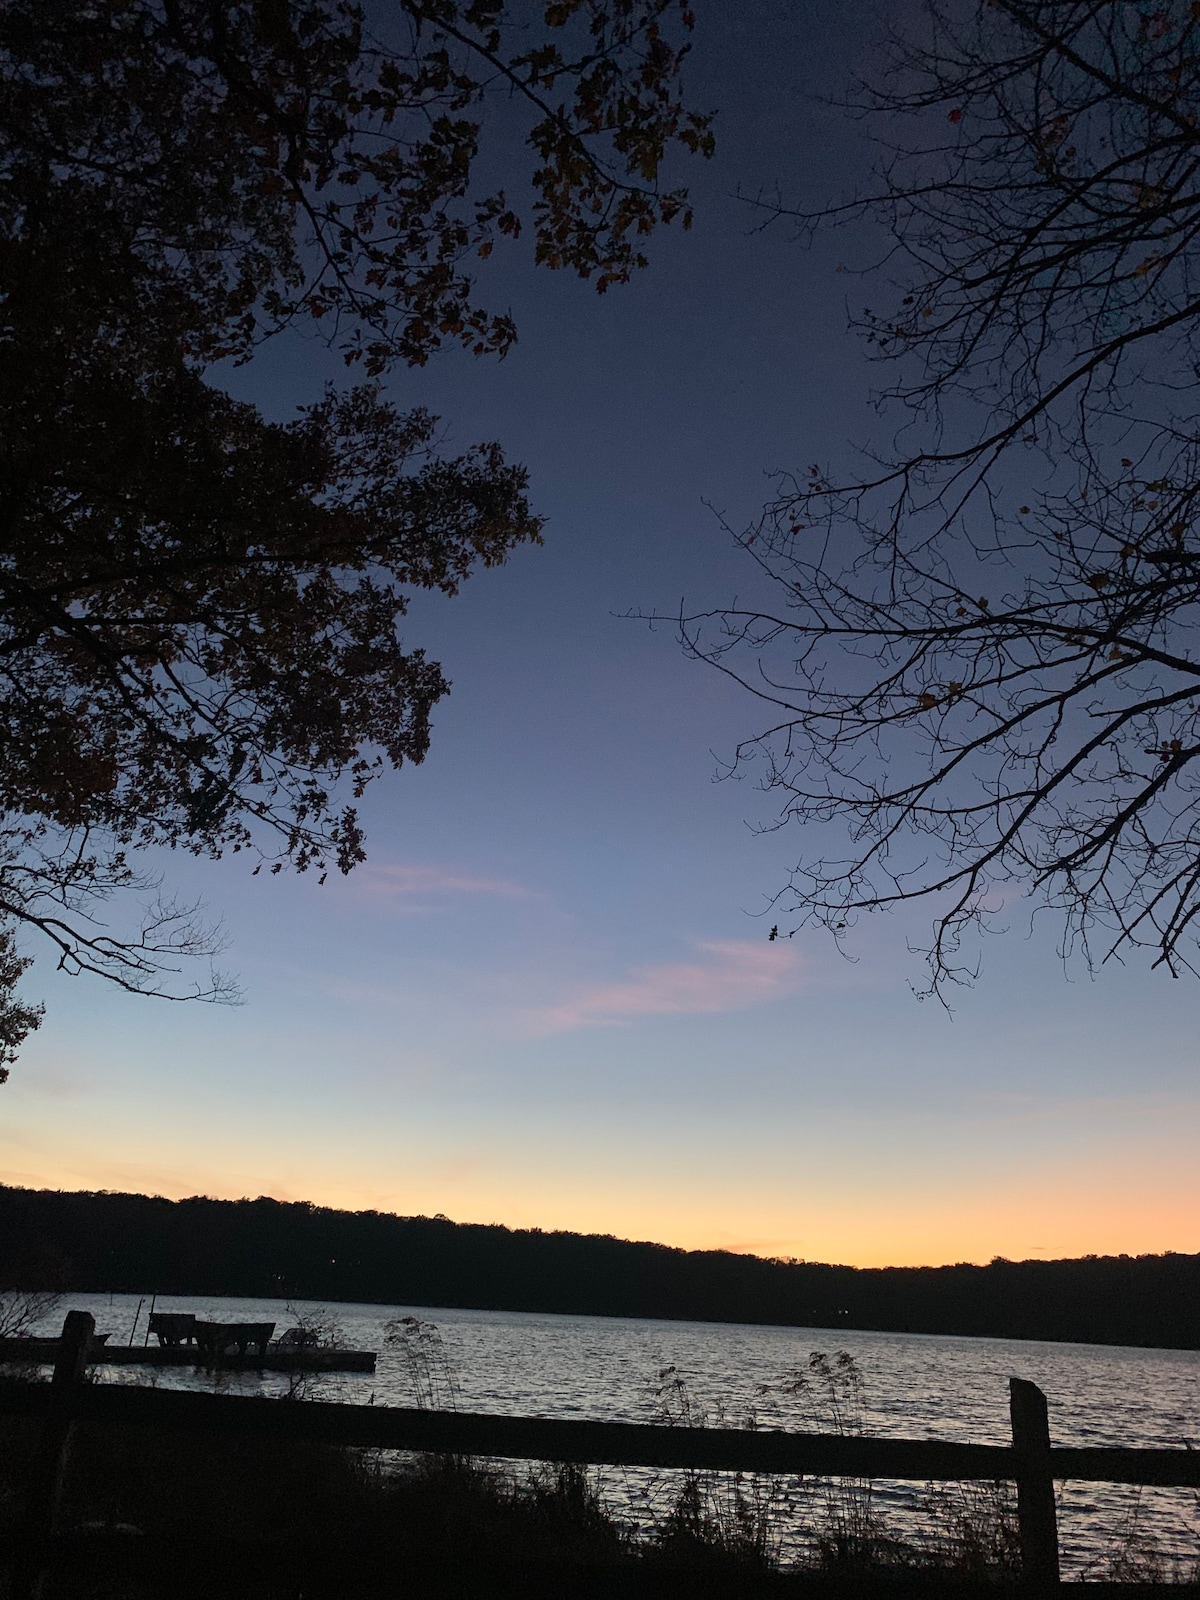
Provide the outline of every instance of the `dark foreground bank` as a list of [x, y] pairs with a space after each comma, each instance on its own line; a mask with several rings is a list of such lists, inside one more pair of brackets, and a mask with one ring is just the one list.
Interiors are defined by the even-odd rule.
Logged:
[[[249, 1435], [235, 1442], [202, 1433], [182, 1437], [145, 1428], [78, 1424], [66, 1460], [55, 1533], [34, 1564], [21, 1558], [39, 1434], [33, 1417], [0, 1414], [0, 1600], [21, 1594], [21, 1577], [40, 1583], [41, 1600], [312, 1600], [395, 1600], [418, 1593], [426, 1600], [618, 1600], [674, 1600], [731, 1597], [830, 1597], [999, 1596], [1022, 1593], [1014, 1501], [1006, 1485], [945, 1486], [919, 1537], [904, 1541], [888, 1530], [865, 1483], [677, 1471], [648, 1476], [636, 1526], [614, 1509], [596, 1472], [573, 1466], [530, 1468], [447, 1455], [406, 1456]], [[1193, 1589], [1196, 1574], [1132, 1547], [1116, 1551], [1089, 1594], [1104, 1594], [1104, 1578], [1172, 1580]]]
[[346, 1211], [267, 1199], [226, 1201], [198, 1198], [177, 1201], [127, 1194], [45, 1191], [0, 1187], [0, 1287], [71, 1287], [79, 1291], [244, 1296], [638, 1317], [1037, 1339], [1188, 1349], [1200, 1348], [1200, 1255], [1166, 1254], [911, 1268], [862, 1268], [765, 1259], [719, 1251], [690, 1251], [603, 1236], [454, 1223], [445, 1219]]

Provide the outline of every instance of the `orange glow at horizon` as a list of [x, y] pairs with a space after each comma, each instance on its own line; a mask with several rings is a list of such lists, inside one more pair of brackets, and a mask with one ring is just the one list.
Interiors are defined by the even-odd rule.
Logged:
[[535, 1184], [526, 1193], [487, 1197], [472, 1181], [450, 1182], [421, 1194], [410, 1188], [378, 1190], [328, 1177], [307, 1183], [293, 1175], [255, 1183], [242, 1174], [165, 1169], [145, 1162], [84, 1161], [33, 1169], [10, 1163], [0, 1168], [0, 1183], [34, 1188], [125, 1190], [176, 1199], [201, 1194], [224, 1200], [267, 1196], [285, 1202], [306, 1201], [343, 1210], [375, 1210], [407, 1215], [447, 1214], [454, 1221], [616, 1236], [694, 1250], [711, 1250], [866, 1267], [985, 1263], [998, 1255], [1014, 1260], [1126, 1254], [1200, 1253], [1200, 1207], [1195, 1193], [1151, 1192], [1148, 1173], [1137, 1174], [1147, 1189], [1137, 1197], [1128, 1185], [1107, 1195], [1070, 1193], [1070, 1184], [1034, 1184], [982, 1201], [889, 1205], [864, 1199], [852, 1212], [841, 1206], [822, 1215], [798, 1218], [792, 1205], [771, 1216], [760, 1201], [741, 1215], [724, 1213], [703, 1198], [676, 1194], [666, 1204], [594, 1194], [567, 1198]]

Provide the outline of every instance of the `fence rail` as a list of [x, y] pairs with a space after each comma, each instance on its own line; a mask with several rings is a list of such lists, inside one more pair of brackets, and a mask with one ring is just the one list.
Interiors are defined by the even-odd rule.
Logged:
[[93, 1323], [89, 1314], [69, 1313], [52, 1384], [0, 1385], [0, 1413], [42, 1419], [40, 1504], [31, 1508], [31, 1542], [43, 1545], [51, 1532], [67, 1436], [73, 1423], [142, 1428], [196, 1435], [254, 1436], [330, 1445], [578, 1463], [899, 1480], [1014, 1480], [1026, 1576], [1042, 1584], [1058, 1582], [1058, 1556], [1053, 1489], [1055, 1479], [1200, 1489], [1200, 1452], [1188, 1450], [1050, 1446], [1045, 1397], [1033, 1383], [1011, 1379], [1012, 1446], [920, 1440], [566, 1420], [230, 1396], [83, 1383], [80, 1379]]
[[[331, 1445], [596, 1464], [906, 1480], [1017, 1480], [1022, 1473], [1013, 1447], [936, 1441], [549, 1419], [480, 1413], [440, 1412], [314, 1401], [303, 1402], [110, 1385], [81, 1385], [70, 1406], [74, 1421], [113, 1426], [145, 1427], [186, 1434], [244, 1435]], [[1048, 1452], [1052, 1479], [1200, 1488], [1200, 1451], [1060, 1446]], [[49, 1412], [50, 1386], [33, 1384], [0, 1387], [0, 1413], [44, 1418]]]

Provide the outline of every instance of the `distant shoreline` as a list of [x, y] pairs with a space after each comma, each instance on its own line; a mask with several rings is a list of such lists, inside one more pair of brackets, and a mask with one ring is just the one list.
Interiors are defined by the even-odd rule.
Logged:
[[[477, 1313], [487, 1315], [580, 1318], [687, 1325], [698, 1327], [745, 1329], [772, 1328], [795, 1332], [830, 1333], [848, 1336], [898, 1336], [917, 1339], [977, 1339], [1008, 1343], [1042, 1343], [1056, 1345], [1077, 1345], [1083, 1349], [1156, 1350], [1166, 1353], [1192, 1354], [1200, 1351], [1200, 1343], [1189, 1346], [1137, 1344], [1125, 1345], [1099, 1340], [1055, 1340], [1026, 1335], [956, 1333], [861, 1327], [785, 1323], [677, 1316], [643, 1316], [620, 1312], [585, 1312], [443, 1303], [428, 1305], [410, 1301], [339, 1299], [332, 1297], [281, 1296], [269, 1294], [231, 1294], [216, 1290], [199, 1292], [177, 1290], [158, 1293], [158, 1309], [173, 1310], [177, 1300], [217, 1300], [246, 1301], [266, 1305], [308, 1304], [329, 1307], [343, 1306], [417, 1313], [436, 1324], [442, 1314]], [[148, 1312], [152, 1289], [112, 1289], [107, 1286], [85, 1287], [75, 1284], [61, 1292], [60, 1308], [67, 1309], [78, 1299], [120, 1295], [127, 1301], [145, 1300]], [[139, 1323], [139, 1340], [143, 1330]]]
[[26, 1288], [71, 1286], [76, 1292], [270, 1298], [465, 1310], [540, 1313], [887, 1333], [946, 1335], [1180, 1350], [1200, 1350], [1200, 1255], [1176, 1253], [929, 1267], [857, 1268], [670, 1247], [608, 1236], [527, 1230], [270, 1200], [169, 1199], [108, 1192], [65, 1192], [0, 1186], [0, 1285]]

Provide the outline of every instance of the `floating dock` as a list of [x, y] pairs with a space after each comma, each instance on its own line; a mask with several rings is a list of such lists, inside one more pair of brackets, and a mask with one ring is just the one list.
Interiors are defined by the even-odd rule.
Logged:
[[[346, 1371], [374, 1374], [376, 1363], [376, 1352], [328, 1348], [283, 1347], [270, 1343], [264, 1356], [252, 1348], [243, 1355], [228, 1351], [214, 1359], [202, 1356], [194, 1344], [163, 1348], [157, 1345], [116, 1345], [98, 1341], [93, 1344], [88, 1360], [95, 1365], [143, 1365], [161, 1367], [189, 1367], [211, 1370], [302, 1372]], [[12, 1362], [53, 1365], [59, 1353], [59, 1339], [0, 1339], [0, 1364]]]

